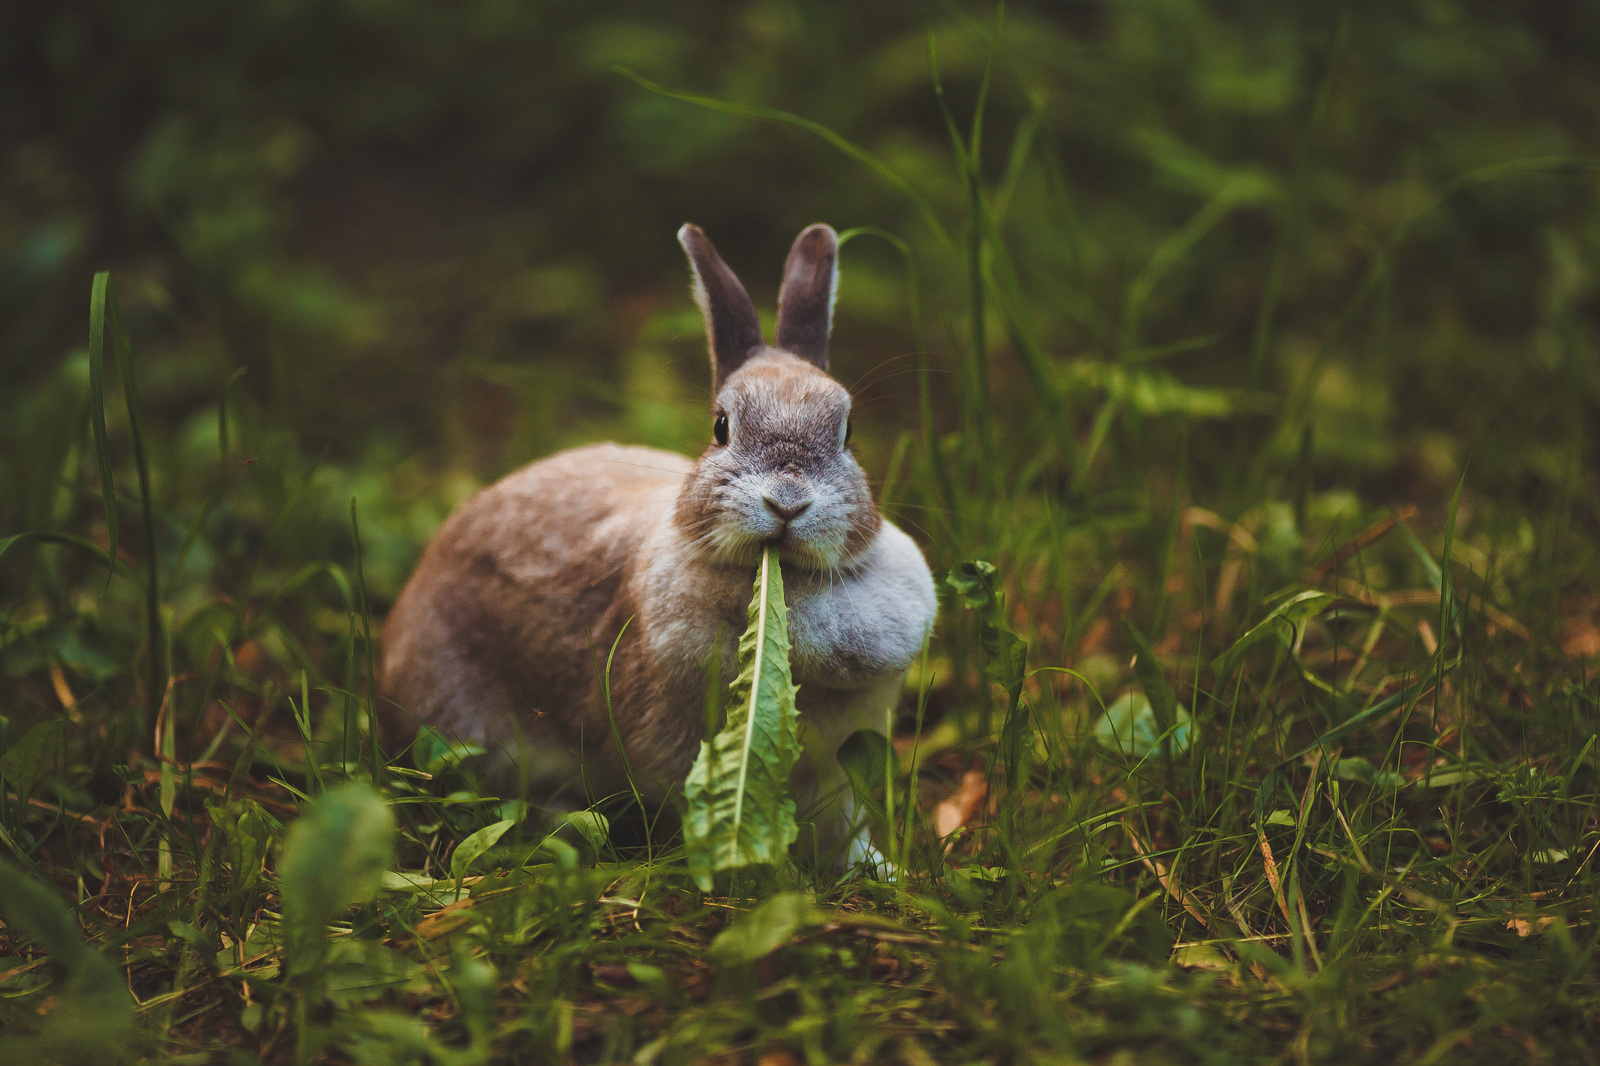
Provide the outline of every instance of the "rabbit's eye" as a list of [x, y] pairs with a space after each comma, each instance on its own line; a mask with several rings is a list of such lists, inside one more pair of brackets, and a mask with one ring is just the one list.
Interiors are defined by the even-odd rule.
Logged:
[[721, 446], [726, 446], [729, 438], [729, 421], [726, 414], [718, 414], [714, 421], [713, 432], [716, 443]]
[[853, 431], [853, 425], [852, 421], [847, 419], [843, 437], [842, 444], [847, 444], [850, 442]]

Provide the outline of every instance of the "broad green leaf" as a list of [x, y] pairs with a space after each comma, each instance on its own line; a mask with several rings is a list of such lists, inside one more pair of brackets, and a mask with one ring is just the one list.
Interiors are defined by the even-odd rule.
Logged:
[[[1377, 770], [1367, 758], [1357, 756], [1339, 758], [1333, 767], [1332, 775], [1342, 781], [1351, 781], [1382, 790], [1392, 790], [1406, 785], [1404, 779], [1392, 770]], [[1436, 784], [1443, 778], [1448, 777], [1452, 778], [1451, 783], [1458, 779], [1453, 773], [1436, 775], [1432, 779]]]
[[330, 943], [326, 960], [327, 974], [324, 991], [330, 1004], [341, 1011], [381, 998], [395, 989], [419, 994], [427, 992], [429, 987], [423, 967], [381, 941], [352, 937], [340, 937]]
[[476, 831], [460, 842], [452, 856], [451, 863], [452, 876], [459, 879], [465, 876], [472, 864], [487, 851], [511, 828], [516, 824], [514, 819], [505, 819]]
[[1065, 366], [1059, 374], [1068, 388], [1088, 387], [1104, 389], [1108, 394], [1141, 414], [1156, 417], [1179, 414], [1198, 419], [1226, 418], [1240, 411], [1259, 411], [1268, 407], [1271, 399], [1264, 394], [1185, 385], [1170, 373], [1162, 370], [1089, 360], [1082, 360]]
[[758, 864], [780, 864], [799, 833], [787, 781], [800, 753], [800, 746], [782, 577], [775, 548], [763, 553], [748, 611], [749, 626], [739, 642], [739, 676], [730, 684], [725, 727], [708, 742], [704, 742], [684, 787], [687, 801], [684, 829], [690, 871], [703, 891], [712, 891], [715, 873]]
[[880, 826], [887, 823], [886, 811], [880, 796], [891, 776], [898, 774], [898, 761], [893, 749], [883, 734], [875, 730], [863, 729], [851, 734], [838, 749], [836, 757], [850, 784], [858, 808], [866, 811]]
[[859, 780], [861, 787], [869, 792], [883, 789], [889, 774], [899, 774], [898, 758], [882, 733], [872, 729], [862, 729], [851, 734], [841, 745], [836, 755], [837, 760], [853, 783]]
[[1036, 734], [1033, 726], [1031, 710], [1027, 704], [1019, 702], [1013, 705], [1000, 731], [998, 753], [1007, 772], [1007, 780], [1014, 793], [1019, 792], [1027, 786], [1035, 751]]
[[1148, 896], [1139, 901], [1123, 889], [1091, 882], [1070, 884], [1042, 895], [1033, 902], [1028, 923], [1007, 945], [1007, 955], [1017, 950], [1043, 952], [1074, 968], [1091, 970], [1109, 958], [1158, 966], [1170, 957], [1173, 938], [1156, 905], [1158, 897]]
[[226, 861], [232, 872], [235, 890], [242, 891], [253, 887], [261, 880], [262, 866], [277, 829], [276, 821], [256, 802], [246, 799], [231, 801], [224, 807], [211, 807], [208, 811], [212, 823], [224, 837]]
[[31, 939], [47, 952], [60, 979], [51, 992], [58, 1000], [32, 1035], [10, 1034], [0, 1037], [0, 1062], [19, 1063], [114, 1061], [126, 1046], [133, 1029], [133, 1006], [119, 969], [83, 941], [76, 919], [54, 891], [10, 864], [0, 860], [0, 916], [9, 932]]
[[344, 1049], [359, 1066], [392, 1066], [403, 1063], [429, 1063], [452, 1064], [463, 1060], [465, 1054], [438, 1043], [425, 1019], [392, 1011], [369, 1010], [351, 1013], [345, 1024]]
[[448, 771], [457, 769], [463, 762], [484, 754], [486, 750], [483, 746], [460, 741], [452, 741], [430, 726], [421, 726], [412, 747], [412, 760], [418, 770], [437, 777]]
[[710, 947], [710, 955], [722, 964], [740, 964], [753, 962], [775, 951], [802, 929], [820, 924], [826, 920], [826, 913], [816, 906], [809, 894], [798, 892], [779, 893], [719, 934]]
[[[1143, 693], [1129, 692], [1115, 700], [1097, 722], [1093, 731], [1094, 739], [1106, 750], [1132, 758], [1144, 758], [1159, 750], [1162, 737], [1166, 732], [1160, 726], [1150, 700]], [[1172, 752], [1177, 755], [1188, 749], [1192, 738], [1192, 725], [1189, 713], [1179, 705], [1172, 710], [1173, 723], [1168, 734]]]
[[26, 804], [38, 782], [53, 771], [62, 742], [65, 719], [58, 718], [36, 723], [0, 757], [0, 772], [17, 793], [19, 803]]
[[571, 828], [592, 848], [597, 851], [603, 848], [609, 838], [610, 828], [609, 820], [601, 813], [592, 810], [573, 811], [564, 816], [556, 828], [557, 832], [566, 828]]
[[1177, 702], [1157, 659], [1147, 640], [1128, 619], [1124, 618], [1123, 623], [1126, 632], [1137, 650], [1134, 666], [1136, 675], [1153, 713], [1156, 724], [1163, 733], [1175, 727]]
[[327, 923], [351, 905], [376, 895], [393, 857], [396, 831], [392, 812], [377, 791], [364, 782], [351, 782], [324, 792], [289, 829], [279, 868], [285, 917], [291, 950], [293, 973], [307, 973], [319, 968], [325, 948]]

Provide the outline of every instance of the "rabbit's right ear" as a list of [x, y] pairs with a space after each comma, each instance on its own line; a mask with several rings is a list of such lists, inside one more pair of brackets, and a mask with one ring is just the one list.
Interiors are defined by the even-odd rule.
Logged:
[[765, 345], [756, 311], [744, 287], [718, 254], [709, 239], [697, 226], [686, 222], [678, 232], [678, 239], [687, 254], [693, 275], [693, 295], [705, 318], [712, 364], [714, 397], [727, 377]]

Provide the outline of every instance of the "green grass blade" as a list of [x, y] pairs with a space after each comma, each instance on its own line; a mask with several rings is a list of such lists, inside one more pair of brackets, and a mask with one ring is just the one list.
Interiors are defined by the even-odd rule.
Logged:
[[109, 580], [112, 575], [120, 576], [133, 583], [138, 583], [138, 575], [132, 568], [118, 559], [110, 552], [86, 538], [71, 534], [50, 532], [24, 532], [0, 539], [0, 558], [4, 557], [8, 550], [14, 546], [29, 541], [58, 544], [76, 548], [91, 556], [107, 568]]
[[[124, 399], [140, 496], [145, 555], [143, 598], [146, 646], [145, 679], [146, 726], [153, 725], [165, 695], [169, 664], [162, 616], [159, 555], [148, 459], [140, 421], [136, 376], [133, 364], [131, 342], [123, 323], [116, 292], [108, 271], [95, 275], [91, 311], [91, 375], [100, 361], [94, 357], [97, 350], [103, 355], [107, 333]], [[93, 405], [100, 414], [96, 432], [97, 450], [104, 442], [103, 383]], [[101, 453], [103, 494], [110, 489], [109, 463], [105, 453]]]
[[220, 499], [225, 486], [228, 469], [229, 437], [229, 426], [227, 412], [228, 399], [234, 385], [247, 371], [243, 368], [238, 368], [229, 377], [224, 385], [218, 401], [218, 423], [219, 451], [217, 476], [210, 491], [186, 532], [167, 578], [168, 588], [173, 585], [182, 571], [190, 553], [211, 513]]
[[376, 782], [383, 766], [380, 744], [380, 732], [378, 714], [378, 689], [376, 678], [374, 651], [370, 622], [370, 611], [367, 600], [362, 547], [359, 528], [356, 497], [352, 496], [350, 502], [350, 523], [356, 570], [356, 588], [363, 630], [363, 639], [368, 685], [369, 733], [371, 772]]
[[1188, 255], [1204, 236], [1236, 210], [1269, 201], [1275, 195], [1271, 187], [1258, 179], [1241, 177], [1225, 185], [1183, 225], [1158, 246], [1129, 285], [1124, 298], [1122, 334], [1119, 352], [1131, 352], [1139, 347], [1140, 318], [1145, 306], [1159, 281]]
[[895, 234], [875, 227], [857, 227], [843, 231], [839, 237], [840, 248], [857, 235], [871, 235], [885, 241], [899, 252], [904, 262], [913, 336], [917, 351], [918, 413], [923, 454], [933, 475], [933, 481], [938, 493], [938, 506], [928, 509], [932, 527], [943, 530], [946, 545], [953, 549], [956, 545], [955, 524], [959, 506], [955, 487], [939, 441], [934, 421], [931, 374], [923, 314], [920, 278], [916, 259], [907, 243]]
[[107, 300], [110, 287], [110, 273], [102, 270], [93, 276], [90, 316], [90, 368], [91, 424], [99, 479], [108, 535], [108, 555], [114, 559], [117, 555], [119, 539], [118, 507], [106, 425], [104, 376]]
[[864, 166], [907, 197], [942, 244], [953, 247], [953, 242], [928, 200], [904, 178], [876, 157], [820, 123], [777, 109], [737, 103], [703, 95], [671, 89], [644, 77], [619, 64], [612, 69], [648, 91], [713, 111], [738, 117], [783, 123], [802, 129], [820, 138], [848, 157]]
[[1296, 234], [1310, 172], [1311, 150], [1332, 94], [1335, 76], [1339, 68], [1349, 37], [1350, 13], [1347, 6], [1340, 12], [1325, 59], [1323, 74], [1308, 115], [1296, 141], [1294, 169], [1286, 194], [1281, 203], [1278, 224], [1261, 300], [1257, 310], [1252, 342], [1245, 378], [1246, 388], [1257, 388], [1265, 370], [1277, 308], [1280, 300], [1289, 249]]

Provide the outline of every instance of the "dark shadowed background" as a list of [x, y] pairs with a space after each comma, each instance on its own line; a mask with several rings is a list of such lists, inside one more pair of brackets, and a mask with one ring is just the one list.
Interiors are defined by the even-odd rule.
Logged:
[[[135, 345], [162, 498], [179, 524], [213, 477], [217, 396], [234, 368], [241, 468], [228, 472], [266, 510], [313, 466], [338, 540], [350, 491], [370, 514], [374, 588], [390, 596], [427, 531], [466, 488], [571, 442], [611, 436], [697, 451], [705, 434], [703, 354], [673, 231], [686, 218], [702, 224], [768, 310], [786, 242], [809, 221], [885, 228], [919, 254], [938, 429], [961, 429], [957, 343], [970, 331], [961, 252], [967, 196], [930, 80], [930, 32], [951, 111], [966, 134], [989, 51], [992, 11], [925, 4], [515, 4], [504, 0], [179, 3], [19, 3], [0, 14], [0, 529], [59, 524], [82, 503], [40, 484], [63, 467], [36, 458], [78, 444], [90, 271], [114, 268]], [[1318, 366], [1310, 404], [1317, 488], [1350, 487], [1370, 503], [1448, 492], [1470, 456], [1477, 490], [1530, 503], [1577, 491], [1592, 509], [1596, 402], [1594, 275], [1600, 237], [1591, 155], [1600, 129], [1600, 14], [1582, 4], [1368, 3], [1322, 6], [1160, 2], [1011, 5], [996, 49], [980, 158], [1043, 350], [1062, 373], [1189, 341], [1154, 363], [1166, 383], [1258, 393], [1194, 400], [1188, 475], [1202, 501], [1221, 507], [1223, 457]], [[901, 259], [889, 245], [864, 237], [844, 252], [835, 366], [872, 413], [858, 422], [869, 471], [882, 477], [897, 430], [915, 424], [914, 343]], [[713, 112], [641, 89], [618, 65], [667, 86], [798, 113], [874, 154], [924, 196], [956, 244], [943, 247], [904, 192], [801, 128]], [[1026, 431], [1031, 392], [1001, 323], [990, 319], [993, 406], [1014, 464], [1044, 442]], [[1111, 434], [1118, 455], [1153, 435], [1146, 461], [1176, 461], [1164, 429], [1143, 423]], [[1099, 396], [1082, 372], [1067, 397], [1077, 435], [1086, 436]], [[216, 539], [219, 566], [261, 532], [235, 513], [237, 540]], [[1148, 291], [1130, 326], [1128, 292]]]

